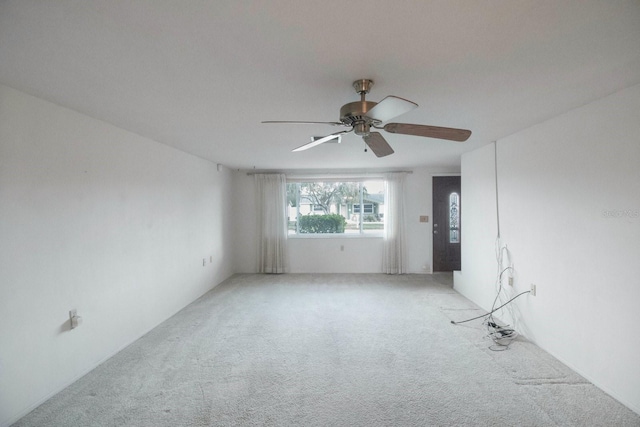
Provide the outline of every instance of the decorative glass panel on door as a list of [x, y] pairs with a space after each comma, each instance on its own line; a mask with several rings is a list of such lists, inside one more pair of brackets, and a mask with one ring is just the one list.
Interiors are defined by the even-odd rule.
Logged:
[[460, 243], [460, 222], [459, 201], [459, 197], [458, 193], [450, 193], [449, 200], [449, 239], [450, 243]]

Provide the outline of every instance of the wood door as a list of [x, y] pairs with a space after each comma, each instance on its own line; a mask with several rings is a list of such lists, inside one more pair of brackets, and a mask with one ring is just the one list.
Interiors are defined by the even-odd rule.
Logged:
[[433, 177], [433, 271], [452, 271], [461, 269], [461, 252], [460, 248], [461, 234], [460, 220], [461, 196], [460, 176]]

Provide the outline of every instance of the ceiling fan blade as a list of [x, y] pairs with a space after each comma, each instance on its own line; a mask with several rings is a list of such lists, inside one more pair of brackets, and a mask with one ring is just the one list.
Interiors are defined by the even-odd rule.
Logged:
[[434, 138], [463, 142], [469, 138], [472, 132], [470, 130], [422, 125], [399, 123], [388, 123], [383, 128], [386, 132], [401, 134], [411, 135]]
[[378, 157], [383, 157], [394, 153], [394, 151], [382, 135], [378, 132], [370, 132], [369, 136], [363, 136], [363, 139], [367, 145], [374, 153]]
[[417, 104], [405, 99], [394, 96], [388, 96], [366, 112], [366, 116], [374, 120], [385, 122], [393, 118], [406, 113], [419, 106]]
[[263, 121], [260, 123], [267, 124], [324, 124], [329, 125], [340, 126], [340, 125], [344, 126], [344, 123], [340, 122], [326, 122], [304, 121]]
[[303, 145], [292, 150], [294, 152], [296, 152], [303, 151], [321, 144], [337, 137], [342, 134], [344, 134], [349, 132], [352, 130], [348, 130], [346, 131], [342, 131], [320, 138], [309, 143]]

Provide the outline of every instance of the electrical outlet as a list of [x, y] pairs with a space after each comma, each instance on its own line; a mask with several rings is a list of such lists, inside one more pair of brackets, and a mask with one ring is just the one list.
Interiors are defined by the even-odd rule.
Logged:
[[513, 286], [513, 281], [514, 283], [513, 277], [510, 276], [508, 279], [508, 282], [509, 286]]
[[344, 251], [344, 245], [341, 245], [340, 247], [340, 251]]
[[536, 296], [536, 290], [537, 292], [536, 286], [535, 284], [531, 284], [530, 287], [530, 295], [532, 296]]

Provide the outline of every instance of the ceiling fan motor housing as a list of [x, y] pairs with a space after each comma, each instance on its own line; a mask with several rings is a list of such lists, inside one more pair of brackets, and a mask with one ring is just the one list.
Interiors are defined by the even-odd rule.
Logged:
[[354, 128], [355, 133], [361, 136], [365, 136], [369, 134], [369, 130], [372, 120], [366, 116], [366, 112], [372, 109], [378, 103], [370, 101], [357, 101], [343, 105], [340, 110], [340, 121], [346, 125]]

